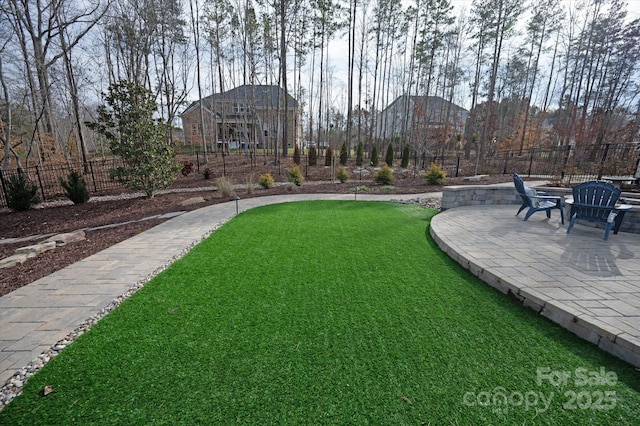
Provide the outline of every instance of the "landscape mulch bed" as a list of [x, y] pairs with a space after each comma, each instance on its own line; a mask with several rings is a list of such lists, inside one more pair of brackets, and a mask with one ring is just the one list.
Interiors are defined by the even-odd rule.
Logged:
[[[0, 297], [10, 292], [155, 226], [168, 219], [139, 220], [156, 215], [179, 211], [188, 211], [219, 203], [230, 201], [232, 197], [224, 197], [214, 189], [212, 181], [203, 179], [202, 175], [194, 174], [185, 177], [181, 176], [170, 189], [178, 191], [192, 190], [188, 192], [173, 192], [149, 198], [114, 199], [107, 201], [97, 201], [97, 197], [87, 203], [79, 205], [63, 204], [49, 201], [46, 205], [24, 212], [12, 212], [8, 210], [0, 212], [0, 259], [14, 255], [15, 249], [39, 242], [2, 243], [8, 239], [70, 232], [83, 229], [121, 223], [121, 225], [105, 229], [87, 231], [85, 240], [65, 245], [43, 253], [17, 266], [0, 269]], [[369, 180], [350, 180], [342, 184], [338, 183], [308, 181], [298, 188], [288, 183], [265, 189], [256, 186], [250, 194], [245, 187], [236, 191], [241, 198], [292, 193], [352, 193], [357, 186], [368, 193], [380, 193], [413, 194], [442, 191], [442, 186], [428, 185], [423, 178], [401, 177], [395, 180], [392, 186], [380, 186]], [[461, 178], [447, 178], [446, 185], [499, 183], [511, 181], [511, 175], [499, 175], [486, 178], [479, 182], [468, 182]], [[205, 201], [200, 203], [183, 205], [183, 201], [201, 196]]]

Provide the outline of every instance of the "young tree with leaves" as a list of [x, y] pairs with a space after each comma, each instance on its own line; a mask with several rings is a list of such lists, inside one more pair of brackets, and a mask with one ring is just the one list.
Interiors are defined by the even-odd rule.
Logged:
[[114, 178], [130, 189], [144, 191], [147, 196], [152, 198], [157, 190], [165, 188], [172, 184], [177, 177], [179, 167], [176, 160], [176, 146], [169, 140], [167, 126], [163, 121], [153, 118], [158, 109], [152, 92], [137, 83], [122, 80], [109, 86], [108, 93], [103, 95], [106, 103], [98, 107], [98, 121], [85, 123], [89, 128], [105, 137], [113, 154], [121, 157], [124, 164], [113, 171]]

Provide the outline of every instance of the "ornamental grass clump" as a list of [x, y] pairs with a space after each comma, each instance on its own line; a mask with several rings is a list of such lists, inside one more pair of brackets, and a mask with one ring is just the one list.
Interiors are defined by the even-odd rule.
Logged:
[[255, 175], [251, 174], [246, 178], [246, 190], [247, 194], [252, 194], [254, 191], [254, 176]]
[[65, 195], [76, 205], [85, 203], [91, 198], [83, 176], [79, 172], [73, 171], [69, 173], [67, 180], [60, 178], [59, 181], [65, 192]]
[[270, 173], [266, 173], [259, 176], [259, 184], [262, 188], [267, 189], [271, 188], [274, 184], [275, 183], [274, 179]]
[[233, 188], [232, 184], [226, 177], [222, 176], [214, 181], [215, 186], [220, 192], [223, 197], [230, 197], [233, 193]]
[[428, 184], [433, 185], [440, 185], [444, 183], [446, 176], [446, 172], [441, 168], [434, 163], [432, 163], [430, 168], [422, 175], [426, 180]]
[[374, 179], [376, 183], [383, 185], [388, 185], [392, 183], [393, 181], [393, 173], [391, 167], [390, 167], [386, 164], [374, 175]]

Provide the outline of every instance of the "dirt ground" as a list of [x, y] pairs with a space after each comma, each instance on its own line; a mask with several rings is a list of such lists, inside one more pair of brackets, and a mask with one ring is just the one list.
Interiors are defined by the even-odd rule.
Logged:
[[[0, 259], [14, 255], [15, 249], [37, 243], [44, 238], [39, 238], [26, 242], [9, 242], [14, 238], [49, 235], [114, 224], [121, 225], [104, 229], [86, 231], [86, 240], [65, 245], [43, 253], [17, 266], [0, 269], [0, 297], [10, 292], [159, 224], [167, 219], [139, 220], [150, 216], [179, 211], [189, 211], [213, 204], [230, 201], [233, 197], [224, 197], [215, 189], [211, 180], [206, 180], [200, 175], [194, 174], [187, 177], [180, 177], [170, 189], [180, 191], [157, 195], [152, 199], [141, 197], [128, 199], [100, 200], [96, 196], [87, 203], [79, 205], [66, 204], [66, 200], [46, 204], [25, 212], [11, 212], [7, 210], [0, 212]], [[401, 177], [394, 181], [392, 186], [381, 186], [370, 180], [350, 180], [344, 183], [306, 181], [300, 188], [287, 183], [272, 188], [264, 189], [256, 185], [250, 193], [246, 187], [237, 189], [235, 193], [242, 198], [290, 193], [352, 193], [356, 187], [368, 193], [387, 193], [408, 194], [441, 191], [441, 186], [427, 184], [423, 178]], [[490, 176], [478, 184], [511, 182], [511, 175]], [[445, 185], [470, 184], [462, 178], [447, 177]], [[205, 202], [183, 205], [184, 200], [202, 197]]]

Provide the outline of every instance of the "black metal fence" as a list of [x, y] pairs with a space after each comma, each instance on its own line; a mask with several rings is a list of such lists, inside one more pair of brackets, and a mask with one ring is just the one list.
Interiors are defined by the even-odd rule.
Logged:
[[[473, 151], [468, 157], [461, 153], [434, 155], [412, 156], [406, 173], [418, 176], [433, 163], [444, 169], [448, 176], [470, 176], [478, 174], [507, 174], [518, 173], [525, 176], [539, 176], [566, 183], [578, 182], [591, 179], [599, 179], [604, 175], [634, 176], [638, 167], [640, 152], [635, 144], [607, 144], [599, 146], [539, 148], [521, 151], [499, 150], [479, 160]], [[220, 153], [209, 155], [205, 164], [202, 154], [179, 155], [180, 164], [190, 164], [193, 171], [181, 176], [172, 187], [203, 185], [202, 176], [206, 172], [214, 179], [221, 176], [227, 177], [235, 183], [256, 183], [260, 174], [270, 173], [277, 180], [286, 181], [287, 170], [292, 162], [292, 155], [283, 158], [276, 154], [236, 152], [224, 156]], [[103, 195], [124, 192], [125, 188], [112, 178], [112, 170], [123, 165], [119, 158], [89, 161], [86, 170], [80, 162], [45, 166], [35, 166], [21, 170], [38, 189], [39, 198], [44, 202], [64, 198], [64, 192], [59, 179], [67, 179], [70, 172], [75, 171], [83, 174], [91, 195]], [[339, 159], [336, 155], [326, 167], [326, 157], [318, 154], [317, 165], [310, 165], [308, 156], [302, 155], [300, 169], [308, 180], [325, 181], [335, 179]], [[0, 207], [7, 207], [7, 180], [20, 171], [10, 170], [0, 173]], [[355, 170], [355, 156], [351, 155], [346, 169]], [[372, 174], [357, 173], [352, 179], [361, 179]], [[398, 157], [394, 162], [395, 169], [399, 169], [400, 161]], [[365, 158], [365, 164], [369, 163], [371, 159]], [[379, 163], [385, 162], [381, 156]], [[374, 170], [368, 165], [369, 172]]]
[[7, 185], [11, 178], [21, 173], [25, 175], [29, 181], [37, 187], [40, 201], [49, 201], [64, 196], [64, 190], [60, 183], [60, 179], [67, 179], [70, 172], [75, 171], [83, 175], [89, 192], [93, 194], [103, 194], [120, 191], [124, 189], [118, 182], [111, 177], [110, 172], [123, 164], [121, 160], [117, 158], [88, 161], [86, 173], [81, 162], [73, 162], [62, 164], [37, 166], [0, 172], [0, 183], [2, 190], [0, 194], [0, 207], [7, 207]]
[[445, 169], [449, 176], [469, 176], [479, 174], [509, 174], [516, 173], [527, 176], [541, 176], [568, 184], [593, 179], [601, 179], [604, 175], [627, 176], [632, 176], [636, 175], [640, 158], [640, 152], [637, 144], [607, 144], [598, 146], [575, 147], [569, 146], [545, 148], [536, 148], [522, 151], [512, 150], [499, 150], [483, 159], [479, 159], [473, 154], [466, 158], [464, 154], [427, 156], [418, 162], [418, 167], [423, 169], [433, 162]]

